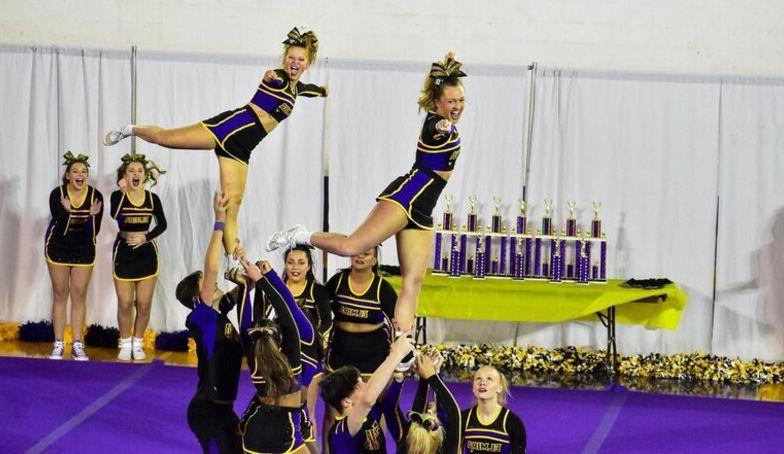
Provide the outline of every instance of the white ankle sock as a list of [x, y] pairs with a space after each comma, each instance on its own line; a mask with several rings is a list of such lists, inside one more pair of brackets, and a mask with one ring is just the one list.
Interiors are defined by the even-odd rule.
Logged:
[[123, 127], [121, 131], [124, 136], [132, 136], [133, 134], [133, 127], [136, 125], [130, 124], [124, 127]]

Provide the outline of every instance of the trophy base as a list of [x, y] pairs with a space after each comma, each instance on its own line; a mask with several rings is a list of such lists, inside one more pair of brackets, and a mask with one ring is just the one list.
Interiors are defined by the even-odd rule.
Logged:
[[493, 279], [509, 279], [510, 277], [511, 276], [499, 275], [487, 275], [486, 278]]
[[533, 277], [529, 277], [525, 278], [528, 280], [537, 281], [547, 281], [551, 280], [547, 277], [539, 276], [531, 276]]
[[606, 285], [607, 285], [607, 281], [605, 280], [591, 280], [587, 283], [591, 284]]
[[550, 280], [549, 282], [552, 284], [561, 284], [565, 282], [561, 280], [554, 281], [556, 280]]
[[473, 279], [476, 280], [484, 280], [488, 277], [484, 276], [478, 277], [479, 276], [474, 276]]

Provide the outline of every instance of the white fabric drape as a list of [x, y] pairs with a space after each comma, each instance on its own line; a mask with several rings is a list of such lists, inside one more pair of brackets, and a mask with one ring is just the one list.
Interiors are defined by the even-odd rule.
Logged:
[[[51, 315], [51, 286], [43, 253], [43, 237], [50, 218], [48, 200], [49, 192], [59, 184], [63, 173], [62, 156], [67, 150], [90, 155], [90, 184], [102, 191], [108, 204], [108, 190], [114, 163], [110, 154], [101, 152], [100, 143], [104, 132], [108, 126], [127, 122], [130, 115], [130, 52], [87, 50], [71, 50], [14, 46], [2, 46], [0, 50], [0, 81], [0, 116], [4, 124], [0, 131], [0, 233], [3, 255], [0, 266], [2, 276], [0, 314], [0, 320], [22, 321], [48, 319]], [[116, 307], [111, 272], [109, 221], [105, 215], [98, 242], [98, 255], [88, 295], [87, 317], [88, 323], [116, 324]]]
[[[599, 72], [543, 68], [537, 76], [529, 195], [529, 226], [536, 228], [545, 197], [556, 200], [556, 225], [563, 225], [567, 200], [576, 199], [583, 229], [592, 218], [591, 201], [602, 200], [602, 219], [610, 242], [609, 277], [670, 277], [687, 291], [690, 300], [678, 331], [674, 333], [629, 326], [619, 327], [619, 345], [624, 353], [693, 351], [698, 348], [720, 354], [783, 359], [784, 311], [780, 310], [782, 258], [782, 202], [775, 185], [784, 170], [778, 152], [784, 142], [779, 107], [784, 99], [784, 81], [690, 76]], [[43, 256], [43, 235], [49, 219], [48, 195], [62, 176], [61, 156], [67, 149], [91, 155], [91, 181], [109, 201], [120, 156], [130, 150], [129, 140], [109, 149], [100, 145], [104, 132], [131, 121], [131, 52], [0, 46], [0, 212], [0, 237], [4, 259], [0, 265], [0, 320], [23, 321], [50, 318], [51, 287]], [[322, 224], [324, 153], [329, 153], [331, 231], [350, 232], [367, 216], [377, 195], [392, 179], [410, 169], [423, 116], [415, 105], [428, 64], [321, 60], [308, 71], [304, 81], [330, 85], [330, 99], [299, 99], [294, 113], [253, 152], [239, 232], [250, 255], [263, 258], [262, 245], [271, 231], [297, 222], [318, 230]], [[523, 185], [523, 131], [527, 101], [526, 68], [466, 66], [467, 108], [459, 126], [463, 140], [462, 152], [445, 193], [454, 195], [456, 217], [464, 221], [468, 195], [477, 195], [483, 218], [492, 214], [491, 197], [501, 197], [506, 221], [513, 220]], [[138, 123], [171, 127], [188, 125], [248, 102], [264, 70], [279, 64], [278, 57], [230, 57], [140, 52], [138, 59]], [[170, 227], [158, 240], [162, 265], [150, 327], [157, 330], [183, 329], [185, 312], [174, 300], [173, 289], [180, 276], [200, 267], [213, 220], [209, 200], [219, 183], [216, 159], [211, 151], [168, 150], [138, 141], [138, 149], [168, 170], [157, 187]], [[604, 346], [604, 330], [596, 323], [546, 325], [432, 320], [429, 327], [431, 340], [453, 342], [512, 342], [519, 328], [521, 344]], [[88, 323], [116, 325], [116, 299], [111, 276], [111, 248], [117, 229], [106, 208], [88, 300]], [[397, 264], [394, 239], [383, 245], [382, 263]], [[347, 264], [347, 260], [331, 257], [330, 272]], [[444, 198], [433, 213], [439, 223]]]
[[[601, 201], [603, 228], [608, 237], [608, 277], [668, 277], [681, 285], [688, 294], [689, 300], [680, 328], [676, 333], [624, 326], [618, 330], [619, 347], [624, 353], [689, 351], [709, 348], [711, 321], [717, 170], [719, 88], [716, 81], [685, 77], [603, 73], [542, 68], [537, 76], [535, 124], [529, 188], [530, 216], [538, 220], [543, 213], [543, 199], [554, 199], [556, 225], [563, 225], [567, 212], [566, 200], [573, 199], [578, 205], [577, 217], [584, 230], [593, 218], [592, 201]], [[525, 341], [537, 345], [604, 345], [604, 329], [596, 322], [531, 328], [525, 325]]]
[[718, 254], [716, 307], [712, 349], [719, 354], [749, 358], [754, 357], [769, 360], [781, 360], [784, 356], [784, 235], [784, 196], [779, 185], [784, 178], [784, 113], [784, 80], [747, 79], [723, 83], [721, 94], [720, 175], [720, 218], [718, 234]]
[[[330, 86], [334, 93], [342, 93], [330, 99], [330, 226], [332, 231], [350, 233], [361, 223], [375, 204], [375, 197], [395, 178], [407, 172], [414, 162], [417, 141], [425, 112], [418, 113], [417, 100], [429, 67], [425, 64], [330, 62]], [[492, 197], [502, 197], [505, 215], [512, 216], [517, 205], [515, 200], [522, 195], [522, 133], [526, 100], [526, 68], [465, 68], [469, 75], [465, 80], [466, 108], [458, 125], [462, 142], [461, 151], [454, 172], [443, 193], [454, 196], [453, 210], [457, 219], [466, 220], [468, 196], [475, 195], [482, 203], [478, 209], [490, 216]], [[509, 339], [514, 335], [514, 325], [510, 323], [492, 324], [472, 324], [469, 335], [464, 322], [433, 319], [429, 325], [429, 335], [434, 340], [473, 342], [492, 338]], [[393, 237], [384, 243], [381, 252], [382, 263], [398, 265], [395, 241]], [[330, 271], [349, 265], [347, 259], [333, 256], [330, 260]], [[444, 203], [443, 196], [434, 211], [435, 222], [440, 224]], [[504, 93], [500, 103], [498, 93]]]

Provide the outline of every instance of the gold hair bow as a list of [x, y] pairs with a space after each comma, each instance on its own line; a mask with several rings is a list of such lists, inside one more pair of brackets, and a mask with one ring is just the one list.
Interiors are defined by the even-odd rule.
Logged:
[[318, 40], [314, 32], [310, 31], [301, 34], [297, 27], [295, 27], [287, 34], [287, 39], [282, 42], [284, 44], [299, 46], [305, 47], [309, 49], [312, 47], [317, 48]]
[[80, 153], [75, 157], [72, 152], [68, 150], [62, 157], [66, 160], [63, 164], [64, 166], [68, 166], [76, 162], [82, 162], [85, 166], [90, 167], [88, 162], [89, 156]]
[[461, 69], [462, 63], [448, 56], [444, 62], [434, 62], [431, 67], [429, 76], [437, 80], [436, 81], [437, 86], [443, 81], [448, 79], [455, 80], [458, 78], [468, 76]]
[[125, 154], [121, 159], [123, 163], [139, 162], [145, 164], [147, 161], [144, 154], [140, 154], [138, 153], [136, 154]]

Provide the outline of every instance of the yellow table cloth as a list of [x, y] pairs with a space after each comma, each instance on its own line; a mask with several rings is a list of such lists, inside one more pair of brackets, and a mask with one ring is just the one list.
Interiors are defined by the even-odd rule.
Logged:
[[[616, 321], [620, 323], [641, 325], [652, 328], [663, 328], [676, 331], [686, 303], [686, 294], [673, 284], [668, 285], [661, 289], [647, 290], [621, 287], [622, 280], [611, 280], [604, 284], [551, 283], [547, 281], [499, 279], [476, 280], [469, 276], [453, 278], [444, 275], [428, 273], [424, 279], [417, 310], [417, 316], [470, 320], [507, 321], [555, 323], [581, 319], [594, 319], [594, 314], [616, 306]], [[401, 285], [401, 277], [385, 277], [399, 293]]]

